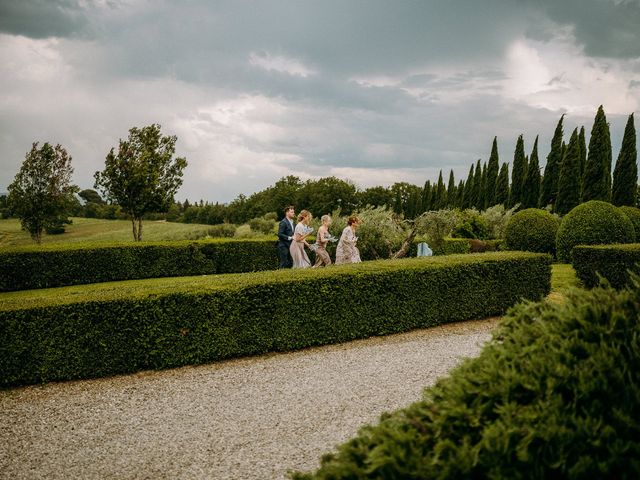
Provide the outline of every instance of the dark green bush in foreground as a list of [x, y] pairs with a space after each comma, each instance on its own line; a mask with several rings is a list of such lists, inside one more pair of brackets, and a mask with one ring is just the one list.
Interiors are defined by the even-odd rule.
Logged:
[[531, 208], [520, 211], [512, 216], [506, 227], [505, 236], [505, 241], [508, 249], [526, 251], [554, 254], [556, 247], [556, 236], [560, 221], [546, 210]]
[[619, 209], [621, 211], [628, 217], [634, 226], [634, 230], [636, 234], [636, 240], [640, 240], [640, 209], [635, 207], [627, 206], [620, 206]]
[[383, 416], [379, 425], [362, 428], [356, 437], [338, 448], [337, 452], [323, 457], [320, 469], [314, 474], [294, 474], [294, 479], [455, 479], [459, 478], [518, 479], [602, 479], [640, 479], [640, 289], [634, 286], [633, 291], [616, 291], [612, 289], [574, 290], [563, 305], [546, 302], [519, 304], [504, 318], [492, 342], [485, 346], [478, 358], [467, 360], [449, 376], [425, 392], [425, 399], [403, 410]]
[[[505, 252], [428, 258], [379, 261], [314, 270], [284, 270], [246, 274], [144, 280], [0, 294], [0, 387], [56, 380], [93, 377], [151, 369], [203, 363], [233, 357], [289, 350], [399, 332], [446, 323], [501, 314], [521, 298], [539, 299], [550, 291], [550, 257], [536, 254]], [[295, 305], [304, 307], [303, 315]]]
[[635, 234], [632, 222], [620, 209], [607, 202], [601, 201], [590, 201], [577, 206], [571, 210], [563, 219], [557, 233], [556, 242], [558, 260], [563, 263], [571, 263], [571, 250], [577, 245], [588, 245], [622, 243], [631, 243], [635, 241]]
[[153, 242], [142, 244], [114, 244], [58, 245], [42, 247], [22, 247], [0, 251], [0, 291], [11, 291], [134, 279], [222, 273], [235, 273], [274, 269], [278, 264], [275, 241], [264, 241], [212, 240], [201, 241]]
[[640, 244], [584, 246], [577, 246], [572, 251], [572, 263], [578, 277], [586, 287], [591, 288], [599, 284], [598, 274], [605, 278], [614, 288], [621, 288], [631, 284], [629, 270], [640, 274]]

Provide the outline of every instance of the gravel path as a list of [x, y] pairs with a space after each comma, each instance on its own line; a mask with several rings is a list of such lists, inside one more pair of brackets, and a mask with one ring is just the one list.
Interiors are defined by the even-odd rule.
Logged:
[[402, 334], [288, 353], [240, 359], [213, 364], [84, 381], [65, 382], [0, 391], [0, 477], [13, 479], [34, 478], [150, 478], [273, 479], [284, 478], [288, 469], [308, 470], [317, 467], [321, 455], [354, 435], [363, 424], [376, 422], [382, 412], [397, 409], [420, 399], [423, 388], [448, 372], [462, 357], [476, 355], [498, 320], [487, 319], [449, 325]]

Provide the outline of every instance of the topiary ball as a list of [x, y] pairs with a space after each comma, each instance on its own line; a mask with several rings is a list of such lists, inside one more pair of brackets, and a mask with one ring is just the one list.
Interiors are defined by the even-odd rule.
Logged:
[[627, 206], [618, 207], [631, 221], [634, 227], [635, 234], [636, 238], [636, 241], [640, 240], [640, 209], [635, 207]]
[[556, 236], [560, 221], [547, 211], [534, 208], [529, 208], [521, 211], [512, 216], [507, 225], [505, 231], [505, 237], [506, 245], [509, 250], [517, 250], [555, 254]]
[[607, 202], [594, 200], [579, 205], [570, 211], [563, 219], [558, 230], [556, 238], [557, 257], [560, 262], [571, 263], [571, 251], [575, 245], [613, 244], [618, 243], [633, 243], [635, 239], [635, 233], [633, 223], [619, 208]]

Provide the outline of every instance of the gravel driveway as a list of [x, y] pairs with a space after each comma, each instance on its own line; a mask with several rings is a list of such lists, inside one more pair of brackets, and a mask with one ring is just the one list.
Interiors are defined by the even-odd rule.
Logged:
[[308, 470], [317, 467], [321, 455], [354, 435], [363, 424], [376, 422], [381, 413], [402, 407], [420, 399], [423, 388], [448, 372], [462, 357], [476, 355], [499, 320], [488, 319], [459, 323], [401, 334], [288, 353], [262, 356], [163, 371], [151, 371], [102, 379], [58, 383], [0, 391], [0, 477], [13, 479], [34, 478], [148, 478], [275, 479], [284, 478], [288, 469]]

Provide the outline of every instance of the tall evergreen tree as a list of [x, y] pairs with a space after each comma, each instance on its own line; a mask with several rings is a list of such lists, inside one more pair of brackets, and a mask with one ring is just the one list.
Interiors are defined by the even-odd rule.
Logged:
[[530, 158], [528, 163], [523, 185], [522, 208], [537, 208], [539, 200], [540, 194], [541, 179], [538, 155], [538, 136], [536, 136]]
[[559, 176], [557, 200], [555, 206], [555, 211], [562, 215], [567, 213], [580, 203], [580, 184], [579, 180], [580, 160], [580, 154], [579, 135], [576, 127], [572, 134], [561, 165]]
[[487, 164], [486, 162], [482, 164], [481, 182], [481, 186], [479, 202], [479, 210], [483, 210], [487, 208]]
[[400, 215], [404, 212], [403, 203], [403, 202], [400, 190], [396, 190], [396, 193], [394, 201], [393, 210], [396, 214]]
[[588, 154], [586, 162], [582, 188], [582, 201], [599, 200], [609, 201], [611, 198], [611, 166], [612, 158], [610, 133], [605, 114], [602, 105], [598, 108], [591, 133]]
[[564, 113], [560, 119], [556, 127], [551, 143], [551, 149], [548, 155], [541, 186], [541, 191], [539, 204], [542, 209], [550, 204], [555, 204], [558, 188], [559, 169], [562, 158], [562, 149], [563, 123]]
[[580, 181], [582, 186], [582, 180], [584, 175], [584, 171], [586, 162], [587, 151], [584, 126], [581, 126], [579, 134], [578, 141], [580, 148]]
[[425, 211], [429, 211], [431, 208], [431, 184], [429, 180], [427, 180], [423, 188], [422, 193], [422, 210]]
[[517, 140], [514, 154], [514, 158], [512, 174], [511, 187], [509, 206], [513, 206], [518, 203], [522, 203], [522, 191], [524, 179], [526, 171], [524, 147], [523, 135], [520, 135]]
[[472, 162], [465, 184], [463, 194], [462, 204], [462, 208], [471, 208], [473, 200], [474, 188], [473, 184], [474, 180], [474, 165]]
[[437, 210], [444, 209], [447, 204], [447, 193], [443, 179], [442, 170], [440, 170], [436, 190], [436, 196], [435, 209]]
[[465, 184], [464, 180], [460, 180], [456, 189], [456, 200], [455, 207], [458, 208], [462, 209], [463, 207], [465, 188]]
[[494, 137], [492, 148], [487, 167], [486, 180], [485, 203], [485, 207], [490, 207], [496, 204], [496, 184], [500, 166], [499, 163], [499, 159], [497, 143], [497, 137]]
[[625, 205], [632, 206], [636, 206], [638, 173], [637, 166], [636, 132], [635, 130], [633, 112], [629, 117], [626, 125], [621, 148], [615, 167], [613, 175], [612, 204], [619, 206]]
[[483, 206], [480, 202], [482, 198], [482, 190], [483, 186], [482, 181], [482, 168], [481, 161], [482, 160], [478, 159], [475, 167], [475, 171], [473, 183], [473, 192], [472, 197], [471, 208], [482, 209]]
[[507, 206], [509, 199], [509, 176], [508, 165], [507, 163], [503, 163], [500, 169], [496, 183], [495, 196], [495, 204], [500, 204], [504, 206]]
[[452, 208], [456, 207], [456, 187], [453, 170], [450, 170], [449, 181], [448, 179], [447, 196], [447, 207]]

